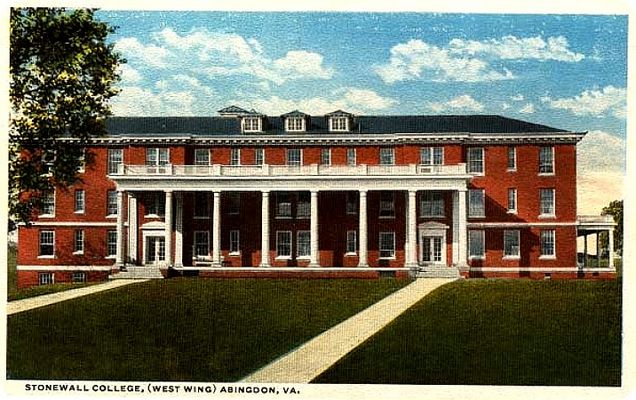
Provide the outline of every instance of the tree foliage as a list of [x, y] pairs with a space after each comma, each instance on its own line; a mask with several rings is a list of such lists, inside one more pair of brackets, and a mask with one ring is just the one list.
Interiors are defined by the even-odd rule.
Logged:
[[617, 224], [614, 231], [614, 250], [620, 254], [622, 254], [623, 244], [623, 200], [614, 200], [607, 206], [603, 208], [601, 214], [604, 215], [611, 215]]
[[10, 14], [10, 106], [9, 159], [9, 217], [12, 222], [28, 222], [34, 210], [40, 206], [42, 197], [58, 186], [64, 187], [75, 183], [82, 160], [84, 147], [91, 137], [105, 134], [104, 118], [111, 114], [108, 100], [119, 92], [114, 85], [119, 79], [116, 67], [124, 61], [105, 40], [116, 28], [96, 20], [92, 9], [36, 8], [12, 8]]

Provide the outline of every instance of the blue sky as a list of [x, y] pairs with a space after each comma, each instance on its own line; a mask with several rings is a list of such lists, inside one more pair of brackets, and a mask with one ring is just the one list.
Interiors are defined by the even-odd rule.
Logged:
[[[623, 174], [626, 111], [627, 49], [627, 17], [608, 15], [529, 15], [415, 13], [287, 12], [142, 12], [101, 10], [97, 18], [120, 27], [110, 39], [129, 62], [122, 68], [121, 95], [112, 103], [115, 115], [217, 115], [216, 111], [231, 104], [253, 109], [272, 115], [278, 115], [297, 109], [313, 115], [320, 115], [340, 108], [358, 114], [497, 114], [576, 131], [591, 131], [579, 147], [580, 186], [589, 198], [587, 186], [601, 188], [606, 177]], [[597, 160], [586, 168], [595, 152], [608, 150], [608, 146], [622, 155], [600, 167]], [[620, 179], [617, 188], [600, 190], [621, 197]], [[605, 198], [594, 198], [590, 203], [603, 202]], [[590, 179], [594, 172], [602, 174]]]

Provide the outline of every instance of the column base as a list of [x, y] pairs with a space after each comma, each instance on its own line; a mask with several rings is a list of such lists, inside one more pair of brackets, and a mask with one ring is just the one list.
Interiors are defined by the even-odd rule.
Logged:
[[312, 268], [317, 268], [321, 267], [319, 263], [310, 263], [308, 266]]
[[261, 263], [260, 265], [259, 263], [259, 267], [264, 268], [270, 268], [271, 266], [272, 265], [268, 263], [266, 264]]
[[362, 268], [368, 268], [370, 267], [368, 263], [363, 263], [365, 264], [358, 264], [357, 267]]
[[419, 264], [416, 262], [409, 262], [411, 263], [406, 263], [405, 266], [407, 268], [415, 268], [419, 267]]

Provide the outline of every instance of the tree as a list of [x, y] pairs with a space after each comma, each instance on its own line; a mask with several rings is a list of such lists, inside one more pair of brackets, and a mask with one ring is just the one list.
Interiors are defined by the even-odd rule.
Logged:
[[[623, 200], [614, 200], [607, 206], [602, 209], [601, 215], [611, 215], [617, 224], [614, 231], [614, 248], [617, 253], [622, 254], [623, 244]], [[605, 246], [607, 242], [607, 238], [602, 245]]]
[[10, 229], [18, 222], [28, 223], [34, 210], [40, 207], [44, 196], [52, 192], [56, 186], [65, 187], [77, 182], [77, 173], [83, 161], [83, 150], [91, 138], [105, 133], [104, 118], [110, 114], [109, 99], [119, 92], [113, 85], [120, 79], [116, 68], [124, 61], [106, 41], [107, 36], [117, 29], [95, 19], [93, 9], [35, 8], [12, 8], [10, 14], [10, 94], [9, 161], [9, 207]]

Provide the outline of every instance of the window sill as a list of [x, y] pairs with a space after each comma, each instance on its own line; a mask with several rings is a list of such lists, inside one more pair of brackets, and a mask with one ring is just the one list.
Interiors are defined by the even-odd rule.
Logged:
[[53, 259], [56, 257], [53, 255], [41, 255], [36, 258], [40, 259]]
[[301, 216], [297, 216], [296, 219], [301, 220], [307, 220], [311, 218], [311, 216], [309, 215], [305, 216], [305, 215]]
[[466, 218], [473, 219], [484, 219], [487, 217], [484, 215], [470, 215]]
[[307, 261], [311, 260], [311, 256], [297, 256], [296, 259], [300, 261]]
[[502, 260], [520, 260], [520, 256], [516, 255], [518, 256], [504, 256], [503, 255]]
[[556, 215], [554, 214], [542, 214], [537, 217], [540, 219], [555, 219], [556, 217]]
[[539, 257], [539, 260], [556, 260], [556, 256], [554, 255], [543, 255]]
[[210, 218], [209, 214], [208, 216], [193, 216], [193, 219], [198, 220], [205, 220]]
[[513, 173], [511, 172], [517, 172], [517, 171], [516, 167], [515, 169], [508, 169], [505, 171], [509, 172]]
[[228, 257], [229, 256], [233, 257], [240, 256], [240, 251], [236, 252], [232, 252], [228, 253]]
[[114, 260], [116, 259], [116, 255], [112, 255], [111, 256], [107, 256], [104, 258], [110, 260]]
[[479, 176], [477, 177], [485, 176], [485, 173], [481, 172], [469, 172], [467, 173], [473, 176]]
[[39, 215], [38, 218], [55, 218], [55, 214], [41, 214], [43, 215]]
[[444, 215], [420, 215], [419, 218], [422, 219], [443, 219], [447, 217]]
[[357, 253], [355, 252], [348, 252], [343, 255], [346, 257], [353, 257], [357, 256]]
[[84, 215], [85, 213], [85, 211], [74, 211], [74, 214], [79, 215]]
[[148, 215], [144, 215], [144, 218], [149, 219], [156, 218], [156, 219], [160, 218], [164, 218], [164, 215], [150, 214], [146, 214]]
[[276, 216], [275, 219], [282, 220], [290, 220], [293, 218], [290, 216]]
[[356, 212], [347, 212], [346, 215], [355, 216], [359, 214]]
[[378, 260], [396, 260], [396, 257], [394, 256], [390, 256], [392, 257], [379, 257]]
[[395, 218], [394, 214], [393, 216], [379, 216], [379, 219], [395, 219]]
[[538, 176], [553, 176], [556, 174], [553, 172], [549, 173], [538, 173]]
[[274, 258], [276, 259], [274, 260], [291, 260], [291, 256], [278, 256]]
[[72, 253], [74, 255], [82, 255], [85, 253], [82, 251], [77, 251]]
[[117, 214], [109, 214], [104, 218], [111, 219], [115, 219], [117, 218]]
[[509, 210], [508, 209], [507, 214], [512, 214], [516, 215], [517, 214], [517, 210]]
[[468, 260], [485, 260], [485, 256], [469, 256]]

